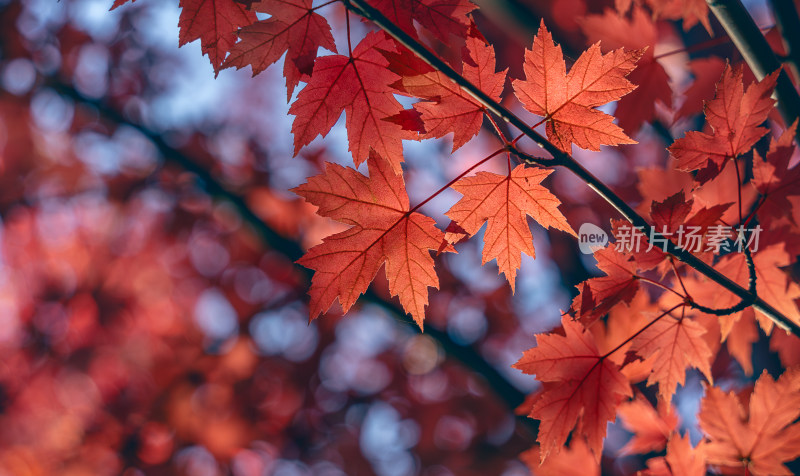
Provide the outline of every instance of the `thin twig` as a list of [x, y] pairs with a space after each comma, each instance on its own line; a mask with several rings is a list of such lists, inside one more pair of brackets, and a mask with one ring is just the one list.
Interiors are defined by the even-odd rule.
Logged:
[[[708, 307], [698, 304], [694, 301], [690, 302], [690, 307], [691, 307], [705, 313], [720, 316], [727, 316], [742, 311], [751, 305], [744, 299], [737, 304], [728, 308], [717, 309]], [[751, 293], [755, 294], [756, 290], [756, 280], [757, 278], [755, 266], [749, 249], [745, 242], [744, 253], [749, 275], [749, 279], [748, 286]]]

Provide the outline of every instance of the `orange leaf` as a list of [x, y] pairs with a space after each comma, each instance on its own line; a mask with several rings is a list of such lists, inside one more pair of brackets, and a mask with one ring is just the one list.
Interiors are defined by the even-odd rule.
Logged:
[[540, 445], [542, 462], [554, 450], [558, 452], [572, 430], [577, 427], [577, 433], [586, 437], [589, 447], [599, 462], [608, 421], [614, 421], [617, 407], [624, 398], [632, 396], [630, 385], [615, 363], [600, 354], [593, 336], [578, 322], [564, 316], [562, 323], [565, 335], [547, 334], [537, 336], [537, 347], [527, 350], [514, 367], [527, 374], [535, 374], [537, 379], [543, 382], [543, 387], [535, 397], [530, 417], [540, 420], [538, 439]]
[[515, 80], [513, 84], [516, 95], [528, 111], [545, 118], [547, 122], [546, 131], [548, 139], [565, 152], [570, 152], [573, 143], [584, 149], [599, 150], [600, 145], [632, 144], [637, 143], [624, 133], [620, 127], [613, 123], [613, 117], [599, 111], [596, 107], [618, 99], [637, 88], [625, 78], [634, 68], [643, 51], [639, 50], [626, 52], [621, 48], [604, 55], [600, 51], [599, 42], [593, 45], [579, 57], [568, 74], [560, 46], [556, 46], [550, 33], [542, 22], [531, 50], [526, 50], [524, 68], [527, 80]]
[[639, 281], [636, 275], [637, 267], [635, 262], [629, 260], [627, 256], [612, 247], [608, 247], [597, 251], [593, 255], [598, 260], [597, 267], [607, 275], [583, 281], [579, 294], [573, 301], [571, 308], [587, 325], [608, 312], [612, 307], [621, 302], [630, 303], [633, 298], [639, 290]]
[[644, 397], [640, 395], [635, 399], [621, 405], [617, 411], [622, 420], [623, 427], [635, 434], [630, 441], [620, 450], [620, 454], [644, 454], [662, 450], [665, 446], [671, 433], [675, 430], [679, 422], [679, 418], [671, 406], [659, 402], [658, 412]]
[[800, 168], [795, 164], [790, 168], [795, 149], [792, 145], [796, 133], [797, 121], [795, 121], [792, 126], [786, 129], [778, 140], [772, 139], [765, 161], [757, 151], [753, 151], [753, 174], [752, 185], [763, 197], [758, 207], [758, 215], [760, 223], [769, 227], [772, 222], [788, 216], [789, 220], [794, 221], [793, 215], [785, 212], [794, 208], [788, 197], [800, 195]]
[[712, 382], [711, 367], [712, 353], [703, 337], [706, 332], [705, 327], [683, 315], [679, 319], [667, 314], [645, 329], [633, 340], [632, 349], [643, 357], [658, 356], [653, 359], [653, 369], [648, 381], [648, 385], [659, 383], [659, 395], [663, 401], [669, 404], [678, 384], [684, 384], [686, 368], [690, 366], [697, 368], [705, 375], [708, 380]]
[[800, 456], [800, 424], [794, 422], [800, 415], [800, 373], [795, 369], [786, 372], [776, 381], [765, 371], [756, 383], [749, 404], [749, 418], [745, 420], [745, 413], [739, 398], [732, 392], [726, 393], [715, 387], [707, 388], [699, 416], [700, 426], [708, 436], [710, 441], [707, 447], [709, 463], [726, 467], [745, 468], [754, 476], [788, 476], [792, 474], [782, 463], [792, 460]]
[[381, 266], [385, 261], [390, 293], [398, 296], [405, 311], [410, 313], [421, 328], [428, 299], [428, 287], [438, 288], [439, 284], [429, 250], [436, 250], [444, 237], [431, 218], [410, 210], [403, 178], [393, 173], [387, 161], [372, 151], [368, 160], [369, 179], [353, 169], [327, 163], [325, 173], [311, 178], [293, 191], [319, 207], [319, 214], [352, 226], [352, 228], [325, 238], [322, 244], [313, 247], [297, 263], [315, 271], [309, 293], [311, 297], [310, 312], [312, 319], [328, 309], [337, 297], [346, 313], [367, 288]]
[[703, 104], [705, 99], [712, 96], [715, 90], [716, 83], [727, 66], [725, 61], [715, 56], [704, 58], [698, 58], [688, 62], [689, 69], [694, 77], [694, 82], [683, 93], [685, 98], [680, 108], [675, 114], [673, 121], [699, 113], [703, 108]]
[[690, 131], [682, 138], [675, 141], [669, 150], [678, 162], [677, 167], [682, 170], [690, 171], [712, 166], [715, 172], [704, 175], [704, 181], [713, 178], [723, 169], [727, 159], [736, 157], [749, 151], [758, 140], [769, 131], [759, 125], [765, 121], [775, 102], [770, 96], [776, 82], [778, 71], [774, 72], [759, 82], [753, 83], [744, 91], [741, 68], [732, 68], [728, 66], [717, 84], [715, 98], [707, 103], [705, 107], [706, 120], [713, 130], [713, 134], [695, 131]]
[[634, 91], [619, 100], [615, 112], [620, 127], [629, 134], [637, 132], [645, 121], [652, 121], [656, 112], [656, 101], [660, 102], [668, 107], [672, 106], [672, 90], [669, 84], [669, 77], [661, 64], [655, 59], [653, 51], [658, 39], [656, 24], [650, 15], [641, 7], [635, 6], [629, 19], [619, 15], [611, 9], [606, 9], [603, 15], [589, 15], [579, 22], [585, 35], [593, 42], [602, 41], [605, 48], [617, 48], [622, 47], [635, 49], [642, 48], [647, 49], [637, 66], [629, 76], [630, 81], [639, 86]]
[[682, 437], [674, 433], [667, 444], [667, 452], [665, 457], [659, 457], [648, 460], [648, 470], [642, 473], [645, 476], [706, 476], [706, 466], [705, 443], [701, 441], [696, 448], [692, 448], [688, 434]]
[[528, 467], [533, 475], [538, 476], [601, 476], [600, 468], [591, 451], [583, 438], [574, 438], [570, 443], [569, 448], [564, 448], [560, 453], [552, 455], [545, 461], [541, 463], [539, 447], [535, 447], [521, 454], [520, 458]]
[[483, 264], [496, 258], [500, 272], [504, 273], [513, 290], [515, 286], [515, 275], [521, 264], [521, 252], [535, 257], [532, 234], [526, 219], [527, 214], [544, 227], [553, 227], [577, 236], [558, 209], [560, 201], [547, 189], [539, 183], [553, 171], [519, 165], [508, 175], [480, 172], [473, 176], [462, 178], [451, 187], [464, 195], [446, 214], [472, 236], [477, 233], [484, 222], [488, 223], [484, 237]]
[[712, 29], [708, 17], [708, 6], [705, 0], [646, 0], [656, 17], [674, 20], [683, 19], [683, 31], [688, 31], [699, 22], [703, 25], [707, 32], [712, 33]]
[[[771, 245], [753, 254], [753, 259], [756, 275], [756, 289], [759, 296], [772, 305], [780, 312], [795, 322], [800, 324], [800, 312], [794, 300], [800, 296], [800, 288], [781, 268], [789, 265], [792, 261], [790, 256], [784, 251], [780, 245]], [[741, 285], [746, 287], [749, 279], [749, 272], [744, 254], [737, 252], [723, 257], [715, 267], [722, 273]], [[717, 298], [712, 306], [727, 307], [738, 303], [738, 298], [731, 293], [716, 286], [712, 286]], [[771, 321], [766, 321], [771, 323], [764, 329], [768, 334], [772, 329]], [[727, 336], [729, 329], [723, 328], [723, 337]]]

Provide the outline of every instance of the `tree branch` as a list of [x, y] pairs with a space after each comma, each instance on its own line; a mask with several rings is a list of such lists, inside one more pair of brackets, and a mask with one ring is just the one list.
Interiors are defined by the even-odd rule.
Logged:
[[[345, 6], [370, 20], [434, 68], [444, 74], [489, 110], [519, 130], [553, 156], [552, 165], [562, 166], [576, 175], [598, 194], [602, 198], [617, 209], [624, 218], [650, 236], [651, 227], [649, 223], [606, 185], [592, 174], [569, 155], [559, 149], [530, 127], [522, 120], [462, 76], [427, 48], [388, 19], [383, 14], [363, 0], [343, 0]], [[743, 288], [691, 253], [668, 242], [666, 251], [734, 294], [745, 302], [752, 303], [753, 307], [767, 316], [783, 329], [800, 337], [800, 326], [754, 294]]]
[[[753, 19], [739, 0], [706, 0], [709, 6], [743, 56], [758, 80], [779, 69], [781, 64]], [[786, 71], [781, 71], [778, 77], [775, 92], [778, 102], [777, 106], [787, 126], [793, 123], [800, 115], [800, 98]], [[800, 140], [800, 135], [795, 136]]]
[[788, 61], [796, 78], [800, 75], [800, 18], [793, 0], [770, 0], [776, 22], [781, 33], [786, 48], [788, 52]]

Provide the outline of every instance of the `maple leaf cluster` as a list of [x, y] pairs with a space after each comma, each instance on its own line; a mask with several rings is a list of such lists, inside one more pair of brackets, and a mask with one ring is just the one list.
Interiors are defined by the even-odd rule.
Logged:
[[[181, 1], [180, 43], [199, 39], [215, 70], [250, 66], [255, 75], [283, 57], [296, 155], [319, 136], [327, 136], [343, 114], [349, 149], [356, 168], [366, 161], [368, 174], [330, 162], [321, 173], [293, 190], [327, 217], [349, 227], [312, 247], [298, 263], [314, 271], [309, 293], [311, 319], [327, 312], [336, 300], [347, 313], [384, 267], [389, 291], [422, 329], [431, 288], [440, 287], [433, 251], [454, 252], [456, 244], [479, 233], [484, 225], [482, 265], [494, 260], [514, 292], [523, 254], [536, 256], [528, 216], [540, 225], [577, 237], [557, 198], [542, 182], [550, 175], [547, 159], [523, 151], [519, 138], [507, 138], [492, 116], [506, 103], [537, 117], [522, 135], [542, 126], [554, 160], [570, 160], [574, 148], [595, 152], [608, 145], [627, 152], [645, 123], [661, 121], [667, 108], [674, 123], [703, 111], [705, 130], [687, 132], [668, 146], [670, 158], [655, 169], [637, 171], [642, 218], [675, 246], [684, 227], [693, 227], [704, 241], [727, 226], [726, 249], [753, 238], [752, 229], [764, 230], [759, 249], [740, 254], [702, 246], [692, 251], [698, 260], [727, 277], [730, 285], [678, 260], [666, 248], [628, 249], [611, 246], [594, 252], [601, 275], [584, 280], [557, 330], [536, 335], [536, 344], [513, 366], [542, 384], [521, 409], [539, 422], [538, 445], [523, 456], [536, 474], [566, 474], [569, 460], [579, 460], [588, 473], [597, 474], [607, 427], [619, 414], [634, 435], [624, 453], [665, 452], [648, 460], [645, 474], [701, 475], [710, 467], [731, 471], [740, 467], [754, 475], [791, 474], [783, 464], [800, 456], [797, 425], [799, 389], [796, 370], [775, 379], [764, 373], [749, 394], [725, 393], [716, 386], [713, 365], [723, 345], [747, 374], [753, 374], [752, 347], [761, 330], [786, 363], [798, 363], [795, 340], [731, 291], [732, 285], [754, 292], [794, 325], [800, 325], [800, 287], [789, 275], [798, 254], [797, 200], [800, 178], [793, 145], [797, 124], [773, 124], [784, 132], [759, 149], [757, 143], [769, 134], [776, 101], [771, 96], [781, 70], [746, 85], [744, 67], [693, 60], [697, 78], [677, 109], [664, 65], [655, 53], [658, 19], [682, 19], [685, 30], [698, 23], [711, 32], [705, 0], [615, 1], [615, 9], [586, 15], [577, 23], [593, 43], [568, 66], [564, 53], [543, 20], [521, 63], [523, 75], [510, 81], [513, 93], [504, 98], [509, 69], [498, 71], [496, 51], [477, 30], [473, 17], [476, 6], [465, 0], [380, 0], [365, 2], [404, 32], [404, 42], [376, 27], [353, 45], [350, 14], [371, 15], [346, 1], [347, 47], [335, 43], [329, 21], [317, 11], [334, 2], [313, 6], [312, 0]], [[412, 205], [405, 187], [403, 141], [451, 137], [454, 152], [479, 134], [485, 122], [493, 127], [501, 146], [420, 203]], [[681, 429], [671, 403], [691, 368], [707, 382], [699, 416], [704, 439], [694, 447]], [[444, 231], [420, 208], [449, 187], [462, 195], [445, 214], [451, 221]], [[457, 54], [442, 61], [449, 70], [419, 58], [410, 43], [452, 47]], [[496, 157], [506, 158], [505, 173], [476, 169]], [[613, 221], [612, 236], [622, 243], [628, 222]], [[406, 96], [414, 103], [406, 109], [396, 96]], [[640, 393], [657, 386], [650, 401]], [[619, 122], [607, 112], [614, 102]], [[334, 54], [318, 56], [320, 47]], [[259, 21], [255, 13], [271, 15]]]

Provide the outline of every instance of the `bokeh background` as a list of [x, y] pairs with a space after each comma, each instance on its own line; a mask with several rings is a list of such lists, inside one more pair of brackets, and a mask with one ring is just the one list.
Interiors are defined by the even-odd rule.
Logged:
[[[534, 343], [534, 334], [556, 327], [579, 282], [595, 273], [593, 260], [580, 254], [574, 238], [533, 225], [537, 258], [524, 257], [514, 295], [492, 262], [482, 267], [480, 236], [458, 246], [459, 253], [436, 258], [442, 290], [433, 292], [423, 335], [389, 297], [382, 271], [366, 297], [345, 317], [335, 309], [309, 324], [306, 295], [310, 274], [293, 263], [305, 250], [339, 228], [288, 190], [321, 171], [325, 161], [351, 165], [343, 123], [294, 157], [286, 92], [279, 65], [252, 79], [250, 70], [213, 72], [197, 41], [178, 49], [178, 1], [141, 0], [109, 12], [112, 0], [0, 0], [0, 475], [236, 475], [518, 476], [530, 473], [517, 456], [535, 443], [535, 423], [513, 412], [537, 383], [509, 367]], [[659, 59], [670, 78], [674, 102], [656, 104], [652, 122], [626, 127], [641, 145], [575, 154], [577, 158], [633, 204], [641, 200], [640, 189], [657, 185], [658, 177], [648, 169], [664, 167], [671, 138], [700, 125], [701, 116], [675, 117], [682, 105], [700, 110], [683, 96], [694, 77], [688, 60], [702, 58], [716, 66], [742, 59], [725, 43]], [[612, 1], [486, 1], [474, 19], [498, 53], [498, 66], [520, 78], [523, 53], [542, 17], [573, 60], [591, 41], [576, 19], [614, 5]], [[412, 202], [419, 202], [500, 144], [488, 130], [451, 156], [449, 139], [406, 143], [406, 177]], [[560, 170], [548, 179], [574, 229], [588, 221], [607, 229], [613, 211], [575, 178]], [[602, 466], [606, 474], [631, 474], [643, 465], [641, 458], [616, 456], [630, 435], [619, 423], [611, 425]], [[685, 32], [678, 21], [659, 20], [656, 52], [666, 52], [707, 41], [710, 34], [698, 25]], [[692, 372], [675, 400], [685, 428], [697, 439], [696, 416], [701, 380]], [[746, 385], [751, 379], [723, 350], [714, 369], [726, 387]], [[459, 197], [451, 190], [422, 209], [446, 227], [445, 212]], [[755, 373], [780, 366], [762, 338], [755, 346]], [[343, 42], [344, 9], [337, 3], [321, 11], [333, 25], [337, 42]], [[774, 22], [762, 2], [747, 3], [762, 27]], [[353, 35], [363, 35], [370, 26], [357, 23]], [[705, 87], [710, 99], [715, 78]]]

